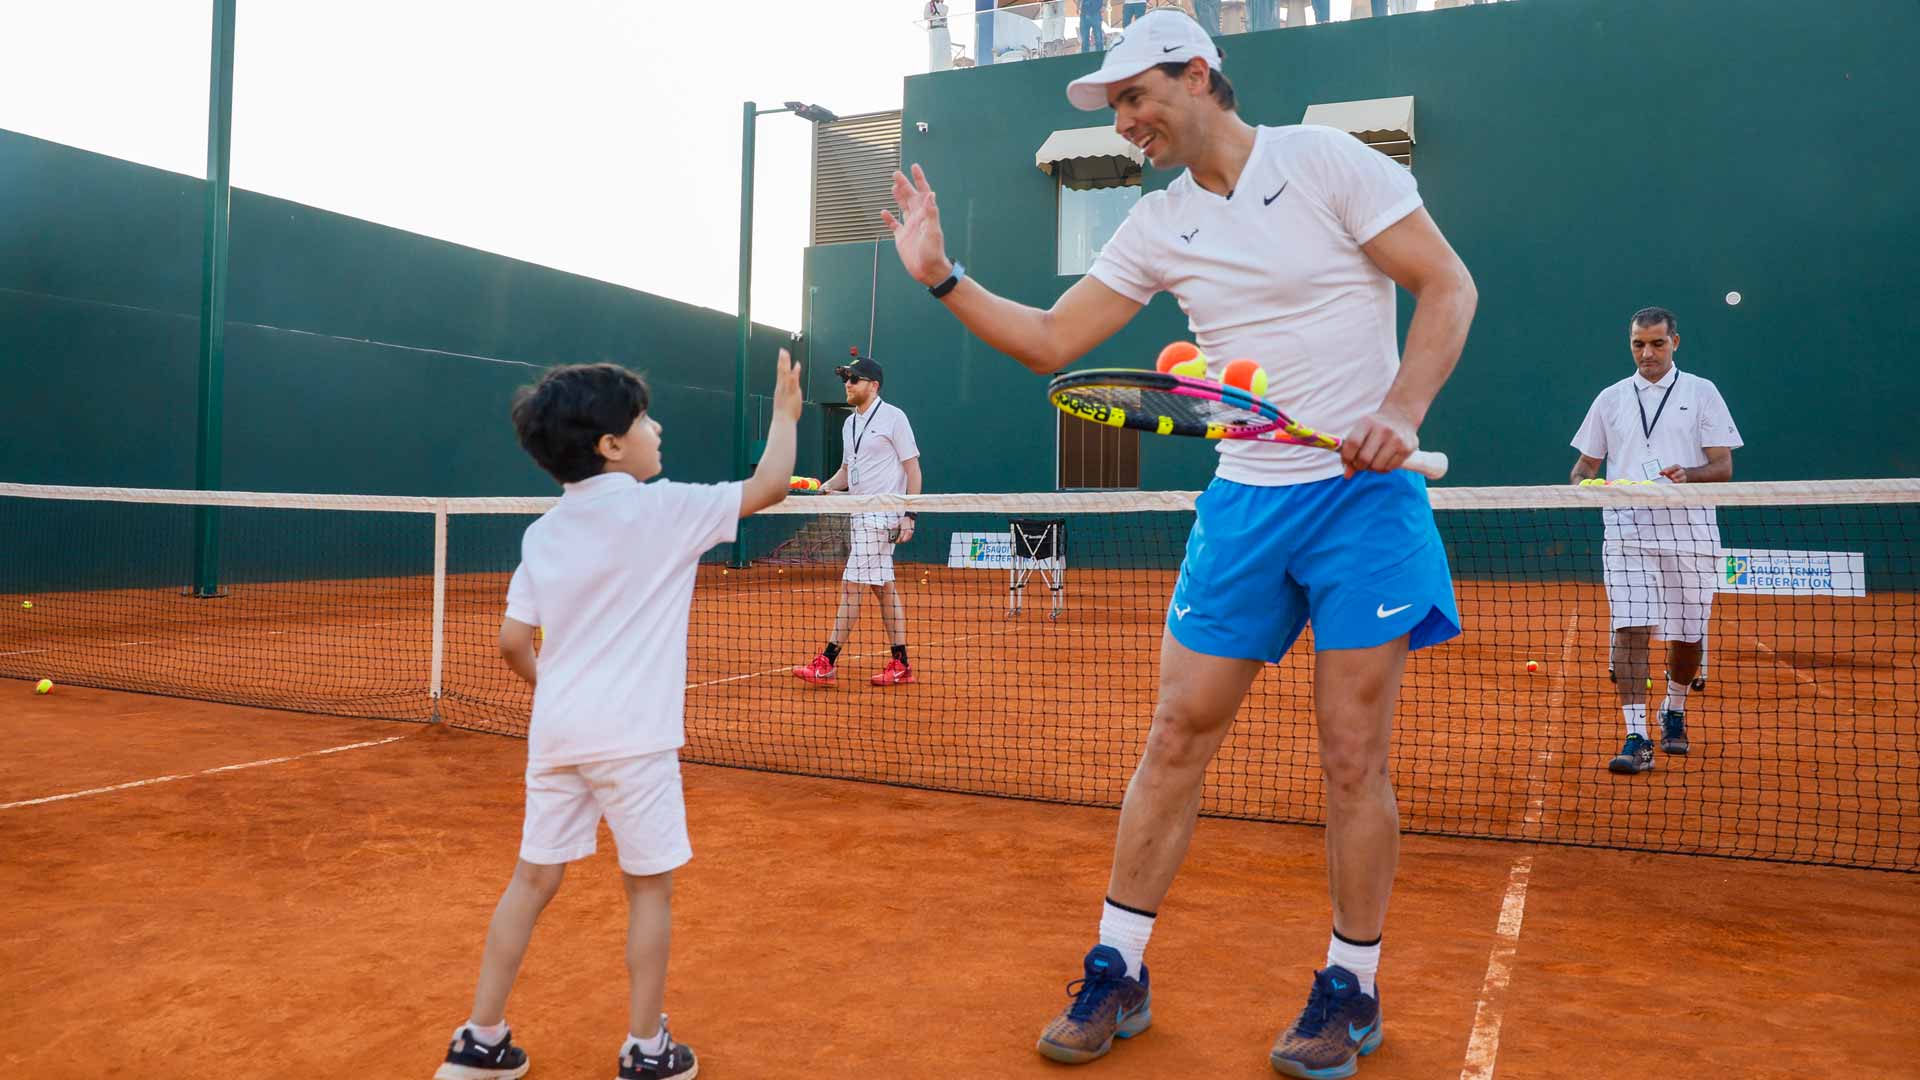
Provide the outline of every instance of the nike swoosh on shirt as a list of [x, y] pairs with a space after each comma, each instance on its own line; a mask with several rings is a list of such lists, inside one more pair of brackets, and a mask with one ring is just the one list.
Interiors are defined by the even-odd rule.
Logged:
[[1390, 609], [1386, 609], [1384, 604], [1378, 605], [1376, 611], [1376, 617], [1383, 619], [1388, 618], [1408, 609], [1413, 605], [1409, 603]]
[[1290, 183], [1290, 181], [1283, 182], [1283, 186], [1272, 195], [1264, 197], [1263, 205], [1269, 205], [1279, 197]]

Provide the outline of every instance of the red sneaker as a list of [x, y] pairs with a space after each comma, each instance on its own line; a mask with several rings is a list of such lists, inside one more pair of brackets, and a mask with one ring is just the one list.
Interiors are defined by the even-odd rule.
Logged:
[[871, 677], [871, 684], [878, 686], [898, 685], [915, 682], [915, 677], [910, 666], [897, 659], [890, 659], [885, 668]]
[[828, 684], [834, 682], [836, 677], [836, 669], [834, 663], [823, 654], [818, 655], [808, 664], [794, 667], [791, 671], [793, 675], [807, 682], [815, 684]]

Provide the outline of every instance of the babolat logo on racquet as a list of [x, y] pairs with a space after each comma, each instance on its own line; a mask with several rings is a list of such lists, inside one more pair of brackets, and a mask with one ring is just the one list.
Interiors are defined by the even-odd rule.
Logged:
[[1095, 401], [1069, 393], [1061, 392], [1053, 395], [1054, 404], [1064, 412], [1092, 422], [1119, 427], [1127, 426], [1125, 420], [1125, 410], [1117, 406]]

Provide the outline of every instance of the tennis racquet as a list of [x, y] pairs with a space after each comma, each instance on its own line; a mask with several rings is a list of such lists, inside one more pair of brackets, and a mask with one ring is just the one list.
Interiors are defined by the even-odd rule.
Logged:
[[[1063, 412], [1095, 423], [1165, 435], [1178, 435], [1215, 439], [1260, 439], [1339, 451], [1342, 438], [1309, 428], [1295, 421], [1270, 402], [1242, 388], [1208, 379], [1156, 371], [1129, 369], [1090, 369], [1058, 374], [1049, 382], [1049, 399]], [[1445, 453], [1415, 450], [1400, 467], [1437, 481], [1445, 475], [1450, 464]]]

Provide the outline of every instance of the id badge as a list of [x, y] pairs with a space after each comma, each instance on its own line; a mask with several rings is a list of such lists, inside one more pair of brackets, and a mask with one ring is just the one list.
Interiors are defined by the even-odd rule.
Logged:
[[1644, 480], [1658, 480], [1661, 475], [1662, 465], [1658, 459], [1653, 459], [1643, 462], [1642, 469]]
[[848, 477], [849, 493], [858, 484], [859, 472], [856, 462], [848, 461]]

